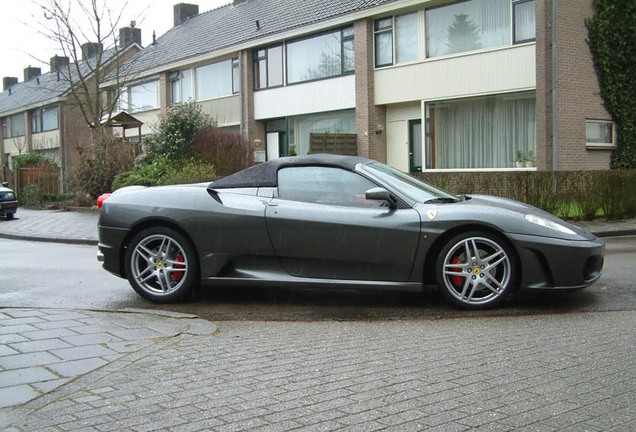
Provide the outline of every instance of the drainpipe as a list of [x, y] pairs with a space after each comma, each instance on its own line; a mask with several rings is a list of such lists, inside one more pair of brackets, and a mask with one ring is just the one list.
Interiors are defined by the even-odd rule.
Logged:
[[557, 134], [558, 130], [557, 125], [557, 51], [557, 0], [552, 0], [552, 149], [553, 153], [552, 162], [552, 167], [554, 179], [554, 188], [556, 192], [557, 150]]

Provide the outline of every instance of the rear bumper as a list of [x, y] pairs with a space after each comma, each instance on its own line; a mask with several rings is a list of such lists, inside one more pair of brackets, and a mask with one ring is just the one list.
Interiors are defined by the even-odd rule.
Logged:
[[518, 250], [523, 269], [521, 286], [529, 289], [546, 290], [569, 290], [585, 288], [598, 280], [601, 276], [605, 251], [605, 245], [603, 241], [596, 238], [589, 240], [574, 241], [551, 238], [516, 235], [512, 237], [519, 246]]
[[97, 255], [97, 260], [102, 263], [102, 267], [111, 273], [123, 278], [125, 277], [125, 268], [123, 264], [124, 242], [129, 231], [126, 229], [105, 227], [100, 225], [98, 226], [99, 240]]

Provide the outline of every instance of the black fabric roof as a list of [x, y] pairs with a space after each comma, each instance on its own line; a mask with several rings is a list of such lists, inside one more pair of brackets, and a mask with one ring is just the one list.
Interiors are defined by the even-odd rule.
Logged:
[[349, 156], [326, 154], [317, 154], [313, 155], [285, 157], [272, 160], [249, 168], [215, 181], [208, 188], [215, 189], [259, 187], [277, 187], [277, 172], [282, 168], [304, 166], [326, 166], [342, 168], [348, 170], [353, 171], [356, 165], [360, 163], [365, 164], [373, 161], [365, 157], [355, 156]]

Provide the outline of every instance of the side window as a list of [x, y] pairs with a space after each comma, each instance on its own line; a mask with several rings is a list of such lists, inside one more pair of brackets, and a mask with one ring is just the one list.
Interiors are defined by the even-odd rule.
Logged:
[[328, 205], [359, 207], [377, 207], [382, 204], [378, 201], [368, 200], [364, 197], [366, 191], [377, 186], [358, 174], [338, 168], [320, 167], [293, 167], [281, 169], [278, 173], [278, 186], [279, 198], [288, 200]]

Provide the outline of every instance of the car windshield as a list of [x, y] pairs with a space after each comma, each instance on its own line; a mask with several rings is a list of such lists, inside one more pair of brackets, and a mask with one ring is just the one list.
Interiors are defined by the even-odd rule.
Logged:
[[461, 201], [458, 197], [414, 178], [377, 161], [366, 165], [362, 165], [362, 170], [366, 172], [380, 180], [390, 187], [404, 194], [415, 201], [423, 203], [446, 203]]

